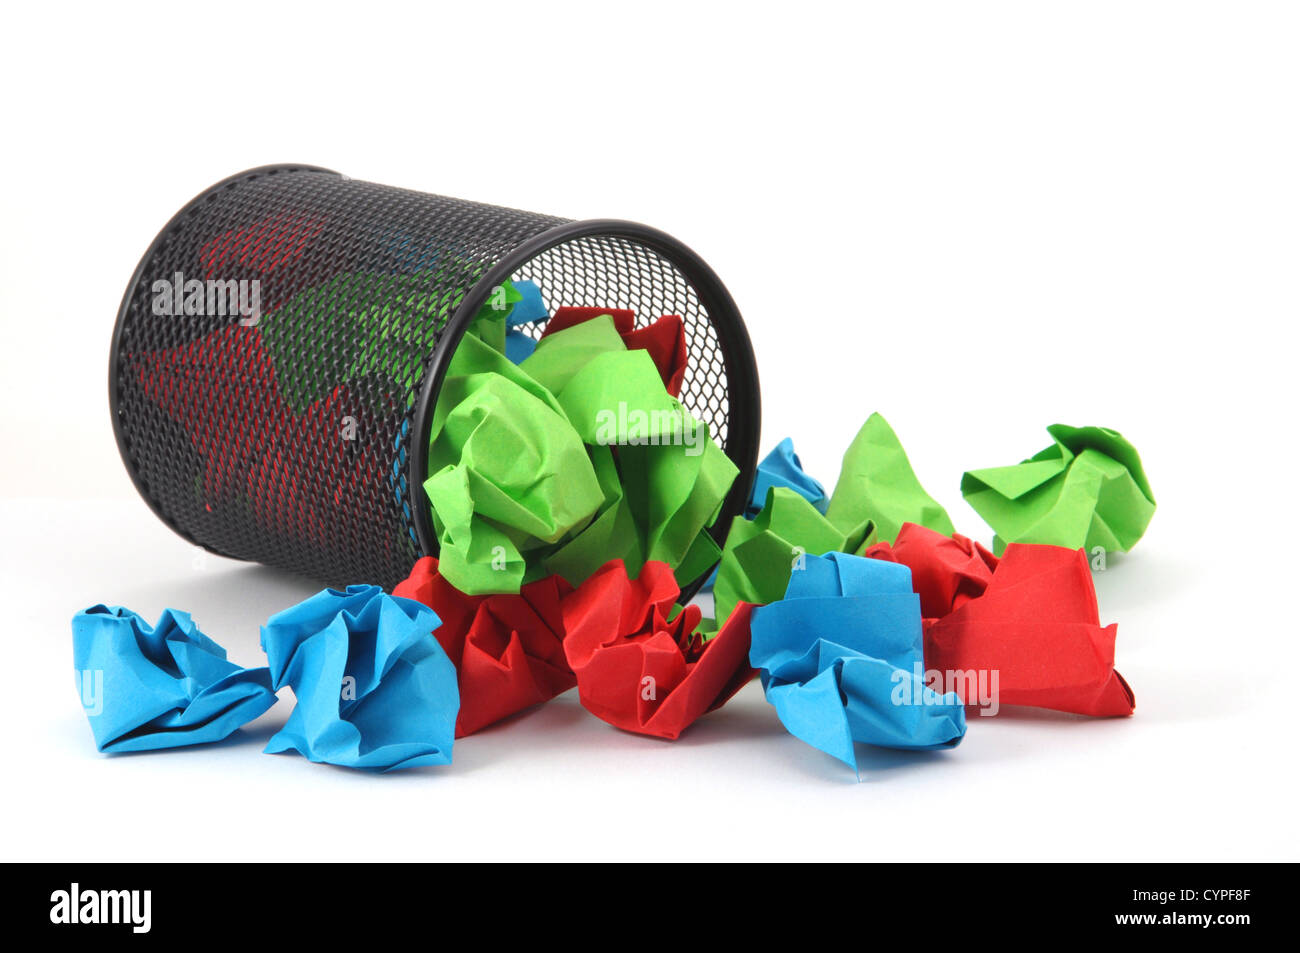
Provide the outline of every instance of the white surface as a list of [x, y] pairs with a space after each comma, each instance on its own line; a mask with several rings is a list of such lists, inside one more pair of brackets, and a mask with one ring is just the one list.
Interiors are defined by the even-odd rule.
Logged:
[[[203, 17], [172, 5], [137, 12], [9, 13], [0, 37], [6, 135], [0, 227], [1, 567], [8, 598], [0, 716], [6, 739], [0, 857], [30, 859], [704, 857], [1298, 859], [1292, 724], [1298, 633], [1291, 615], [1296, 448], [1292, 432], [1300, 202], [1296, 13], [1282, 4], [1024, 4], [783, 7], [779, 16], [663, 4], [621, 15], [614, 6], [522, 8], [498, 17], [311, 4], [309, 15], [229, 3]], [[259, 752], [290, 706], [277, 706], [236, 741], [201, 749], [111, 759], [96, 755], [72, 685], [68, 618], [94, 601], [125, 603], [152, 619], [167, 604], [186, 609], [241, 662], [257, 663], [257, 624], [313, 587], [269, 570], [202, 557], [160, 525], [134, 493], [115, 454], [104, 397], [108, 338], [122, 288], [153, 234], [190, 195], [235, 171], [276, 160], [320, 163], [359, 178], [566, 215], [637, 218], [686, 240], [722, 274], [745, 314], [764, 375], [764, 447], [791, 433], [809, 471], [833, 483], [843, 448], [872, 409], [895, 425], [923, 481], [969, 535], [990, 536], [957, 492], [962, 469], [1013, 462], [1048, 443], [1042, 427], [1055, 421], [1116, 426], [1140, 447], [1161, 506], [1146, 540], [1096, 578], [1104, 621], [1119, 622], [1118, 665], [1138, 695], [1133, 719], [1095, 721], [1032, 711], [974, 719], [959, 749], [927, 756], [863, 752], [863, 780], [785, 733], [755, 685], [673, 744], [621, 734], [585, 714], [572, 695], [457, 745], [454, 766], [377, 778]]]

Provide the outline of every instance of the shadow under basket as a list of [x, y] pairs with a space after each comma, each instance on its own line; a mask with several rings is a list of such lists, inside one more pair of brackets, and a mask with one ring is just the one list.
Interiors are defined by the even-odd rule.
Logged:
[[[639, 328], [666, 314], [681, 317], [689, 358], [679, 396], [740, 470], [710, 532], [719, 543], [746, 502], [757, 459], [760, 412], [757, 372], [749, 339], [734, 301], [709, 266], [678, 240], [640, 224], [611, 220], [574, 221], [353, 180], [331, 171], [307, 166], [274, 166], [243, 172], [204, 191], [171, 220], [145, 253], [124, 295], [113, 336], [109, 372], [110, 410], [122, 459], [144, 501], [179, 535], [213, 553], [288, 569], [329, 584], [376, 583], [391, 589], [423, 554], [437, 555], [437, 539], [423, 486], [434, 405], [453, 352], [480, 309], [506, 280], [535, 282], [549, 308], [568, 306], [633, 310]], [[269, 335], [271, 318], [296, 315]], [[519, 330], [538, 338], [545, 328], [526, 324]], [[680, 581], [686, 594], [696, 590], [702, 579]]]

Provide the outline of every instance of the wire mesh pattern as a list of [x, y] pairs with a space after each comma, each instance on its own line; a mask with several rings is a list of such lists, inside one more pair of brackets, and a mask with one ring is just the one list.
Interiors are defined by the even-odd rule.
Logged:
[[[547, 304], [633, 309], [641, 326], [667, 313], [682, 317], [690, 355], [681, 398], [726, 449], [734, 407], [758, 397], [730, 392], [727, 354], [698, 289], [668, 254], [622, 235], [583, 235], [520, 258], [519, 246], [567, 223], [563, 219], [368, 183], [310, 167], [281, 167], [244, 173], [205, 192], [171, 222], [148, 251], [122, 301], [110, 364], [110, 397], [121, 456], [144, 498], [165, 522], [194, 543], [217, 553], [289, 569], [332, 584], [372, 582], [389, 587], [404, 578], [421, 549], [409, 465], [417, 415], [423, 377], [463, 303], [492, 267], [510, 261], [514, 277], [536, 281]], [[746, 482], [753, 461], [736, 459]]]

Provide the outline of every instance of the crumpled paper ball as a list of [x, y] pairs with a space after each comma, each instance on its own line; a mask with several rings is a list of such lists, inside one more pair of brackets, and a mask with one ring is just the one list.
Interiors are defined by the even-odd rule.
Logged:
[[531, 353], [516, 366], [494, 344], [497, 333], [466, 334], [454, 354], [436, 406], [430, 432], [429, 475], [424, 484], [440, 546], [440, 572], [461, 591], [472, 594], [517, 593], [521, 585], [557, 573], [576, 586], [611, 558], [623, 558], [634, 573], [646, 559], [667, 562], [684, 582], [699, 578], [717, 561], [720, 550], [708, 531], [739, 471], [700, 422], [667, 389], [679, 369], [680, 320], [669, 316], [648, 327], [620, 334], [614, 315], [602, 309], [589, 316], [561, 308]]
[[560, 600], [573, 589], [556, 575], [525, 584], [518, 594], [474, 596], [460, 592], [438, 573], [438, 560], [423, 556], [414, 566], [408, 578], [393, 589], [393, 596], [412, 599], [432, 608], [442, 623], [433, 633], [457, 669], [460, 703], [455, 737], [463, 737], [572, 688], [577, 682], [567, 663], [563, 646], [564, 630]]
[[[1083, 551], [1036, 544], [1011, 544], [992, 570], [979, 595], [964, 593], [952, 598], [952, 609], [925, 622], [925, 659], [929, 669], [945, 673], [987, 673], [986, 687], [997, 705], [1024, 705], [1094, 716], [1128, 716], [1135, 710], [1134, 692], [1114, 666], [1117, 626], [1101, 626], [1092, 576]], [[945, 539], [915, 526], [909, 532], [909, 545], [893, 553], [902, 561], [931, 567], [923, 572], [938, 575], [936, 554], [952, 551]], [[972, 678], [954, 679], [955, 690], [970, 704], [977, 703]], [[943, 585], [942, 591], [959, 592], [970, 577]], [[930, 608], [943, 608], [941, 599]]]
[[587, 450], [553, 396], [499, 352], [467, 335], [458, 346], [439, 397], [430, 437], [429, 477], [424, 483], [440, 545], [440, 572], [466, 593], [516, 592], [526, 578], [530, 553], [560, 542], [585, 527], [605, 499]]
[[829, 520], [846, 533], [867, 520], [873, 521], [879, 540], [892, 541], [904, 522], [915, 522], [944, 533], [953, 533], [953, 526], [947, 512], [922, 486], [896, 433], [880, 413], [872, 413], [854, 438], [844, 455], [841, 470], [825, 512]]
[[[914, 524], [905, 524], [893, 546], [879, 543], [865, 551], [868, 557], [900, 563], [911, 569], [924, 614], [926, 660], [931, 670], [963, 676], [953, 680], [954, 690], [970, 704], [1027, 705], [1089, 715], [1128, 715], [1134, 711], [1134, 692], [1114, 668], [1116, 625], [1101, 627], [1092, 577], [1082, 551], [1035, 544], [1011, 544], [1001, 560], [960, 534], [948, 537]], [[979, 699], [968, 673], [984, 674], [986, 692], [996, 691], [996, 697]], [[983, 708], [984, 713], [996, 714], [996, 708]]]
[[636, 579], [629, 579], [621, 560], [608, 563], [562, 601], [566, 656], [577, 680], [580, 701], [587, 710], [608, 723], [628, 731], [673, 739], [701, 716], [722, 706], [755, 674], [746, 662], [749, 646], [749, 606], [740, 607], [716, 637], [706, 640], [695, 632], [701, 618], [698, 606], [674, 607], [680, 593], [671, 568], [661, 562], [647, 562]]
[[269, 709], [277, 701], [267, 667], [248, 669], [227, 661], [225, 649], [202, 633], [187, 612], [166, 608], [154, 627], [125, 607], [97, 605], [78, 612], [72, 619], [74, 665], [83, 703], [99, 751], [124, 752], [163, 749], [221, 740]]
[[271, 753], [295, 750], [312, 761], [383, 771], [416, 766], [450, 763], [459, 699], [455, 667], [432, 634], [440, 622], [433, 610], [412, 600], [388, 596], [378, 586], [356, 585], [343, 590], [326, 589], [295, 606], [273, 615], [261, 629], [261, 642], [269, 660], [274, 689], [289, 685], [298, 701], [284, 727], [270, 739], [265, 751]]
[[714, 584], [714, 601], [717, 624], [721, 625], [739, 603], [764, 604], [778, 600], [784, 595], [792, 573], [802, 566], [809, 555], [816, 556], [835, 551], [859, 553], [874, 541], [874, 527], [870, 520], [845, 532], [833, 524], [807, 499], [789, 487], [771, 486], [762, 510], [752, 519], [734, 518], [725, 541]]
[[788, 437], [782, 440], [758, 464], [745, 514], [746, 518], [752, 519], [761, 511], [766, 502], [768, 490], [773, 487], [786, 487], [809, 501], [818, 512], [825, 514], [829, 501], [821, 483], [804, 471], [801, 460], [795, 452], [792, 439]]
[[1000, 555], [1009, 543], [1037, 543], [1091, 551], [1098, 547], [1108, 552], [1130, 550], [1142, 537], [1157, 507], [1136, 448], [1115, 430], [1099, 427], [1078, 428], [1057, 424], [1046, 428], [1055, 442], [1021, 464], [966, 472], [961, 479], [961, 494], [995, 531], [994, 552]]
[[947, 615], [967, 602], [982, 595], [993, 577], [999, 559], [980, 544], [955, 532], [949, 536], [910, 522], [903, 524], [893, 544], [880, 542], [868, 547], [862, 555], [903, 564], [911, 570], [913, 589], [919, 594], [923, 619], [933, 619]]
[[679, 397], [689, 359], [684, 326], [681, 316], [667, 315], [659, 318], [642, 328], [635, 328], [635, 313], [627, 309], [587, 307], [559, 307], [547, 325], [543, 338], [563, 330], [607, 316], [611, 319], [614, 328], [628, 350], [646, 350], [656, 365], [668, 393], [674, 397]]
[[928, 749], [955, 746], [966, 733], [964, 705], [954, 693], [940, 694], [925, 685], [920, 598], [912, 591], [910, 571], [902, 565], [834, 552], [822, 557], [808, 557], [805, 567], [793, 573], [784, 599], [752, 610], [750, 662], [759, 669], [766, 696], [787, 729], [797, 737], [857, 769], [854, 742], [904, 749]]

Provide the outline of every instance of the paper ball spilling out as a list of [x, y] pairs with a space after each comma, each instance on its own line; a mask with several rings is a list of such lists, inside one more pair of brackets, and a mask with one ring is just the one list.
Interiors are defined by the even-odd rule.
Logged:
[[749, 607], [741, 606], [717, 635], [706, 640], [695, 631], [700, 621], [700, 610], [692, 605], [676, 611], [675, 603], [679, 593], [673, 574], [664, 563], [647, 562], [638, 578], [630, 581], [621, 562], [611, 563], [591, 577], [564, 604], [566, 656], [576, 675], [580, 701], [586, 709], [608, 723], [628, 731], [673, 739], [701, 716], [724, 705], [754, 675], [747, 662], [749, 643]]
[[911, 572], [904, 566], [837, 553], [824, 557], [810, 556], [792, 575], [784, 599], [753, 609], [751, 663], [759, 669], [766, 696], [791, 734], [856, 768], [855, 741], [889, 748], [925, 749], [955, 746], [967, 731], [963, 703], [956, 694], [938, 694], [925, 685], [920, 601], [911, 588]]
[[1156, 509], [1155, 499], [1135, 447], [1116, 431], [1100, 427], [1075, 428], [1058, 423], [1047, 428], [1055, 443], [1020, 464], [966, 472], [961, 480], [962, 495], [995, 531], [994, 551], [1000, 555], [1009, 543], [1037, 543], [1085, 549], [1090, 553], [1098, 547], [1107, 552], [1130, 550], [1143, 535]]
[[450, 763], [459, 700], [456, 670], [432, 634], [439, 621], [435, 613], [415, 601], [388, 596], [377, 586], [357, 585], [342, 591], [329, 589], [271, 617], [262, 628], [261, 643], [267, 655], [274, 688], [291, 687], [298, 701], [284, 727], [271, 738], [265, 750], [270, 754], [294, 750], [310, 760], [349, 767], [381, 770]]
[[72, 620], [73, 660], [80, 694], [98, 749], [104, 752], [136, 752], [219, 741], [268, 710], [277, 700], [267, 668], [245, 669], [226, 660], [226, 650], [200, 631], [187, 612], [166, 609], [152, 628], [141, 617], [124, 607], [97, 605], [77, 613]]
[[801, 460], [795, 452], [792, 439], [787, 436], [757, 464], [756, 474], [744, 515], [751, 519], [758, 515], [766, 503], [769, 489], [781, 487], [789, 489], [810, 502], [818, 512], [825, 514], [829, 501], [823, 485], [805, 472]]
[[922, 487], [895, 432], [880, 414], [872, 413], [845, 452], [842, 467], [826, 512], [829, 520], [846, 532], [869, 519], [875, 524], [877, 538], [887, 542], [893, 540], [904, 522], [914, 522], [949, 535], [955, 530], [948, 514]]
[[425, 556], [416, 563], [409, 577], [394, 588], [394, 596], [415, 600], [431, 608], [442, 621], [433, 633], [457, 669], [461, 703], [455, 734], [460, 738], [558, 695], [577, 684], [563, 651], [564, 625], [560, 606], [562, 598], [573, 590], [562, 578], [552, 576], [523, 585], [518, 594], [468, 595], [457, 590], [438, 571], [438, 560]]
[[[1003, 705], [1025, 705], [1095, 716], [1127, 716], [1135, 710], [1134, 693], [1114, 667], [1116, 625], [1101, 626], [1091, 573], [1082, 551], [1053, 546], [1011, 543], [1001, 560], [962, 536], [947, 537], [922, 527], [906, 523], [894, 545], [880, 544], [868, 550], [867, 555], [909, 566], [925, 615], [925, 657], [928, 669], [946, 673], [996, 673], [998, 702]], [[967, 704], [979, 703], [970, 690], [970, 678], [954, 679]]]
[[892, 544], [883, 541], [867, 548], [864, 555], [903, 564], [911, 570], [913, 589], [919, 596], [923, 617], [930, 621], [944, 617], [973, 599], [983, 595], [992, 579], [999, 560], [986, 547], [959, 534], [946, 535], [910, 522], [905, 522]]
[[456, 736], [468, 735], [577, 686], [581, 705], [602, 720], [630, 732], [675, 738], [702, 715], [721, 706], [754, 675], [747, 665], [748, 641], [747, 613], [738, 613], [722, 633], [706, 641], [698, 632], [699, 608], [677, 606], [680, 590], [668, 565], [650, 560], [633, 579], [619, 560], [609, 562], [576, 588], [555, 575], [523, 585], [519, 594], [466, 595], [440, 575], [438, 560], [425, 556], [394, 593], [429, 605], [444, 621], [434, 634], [457, 666], [462, 707]]

